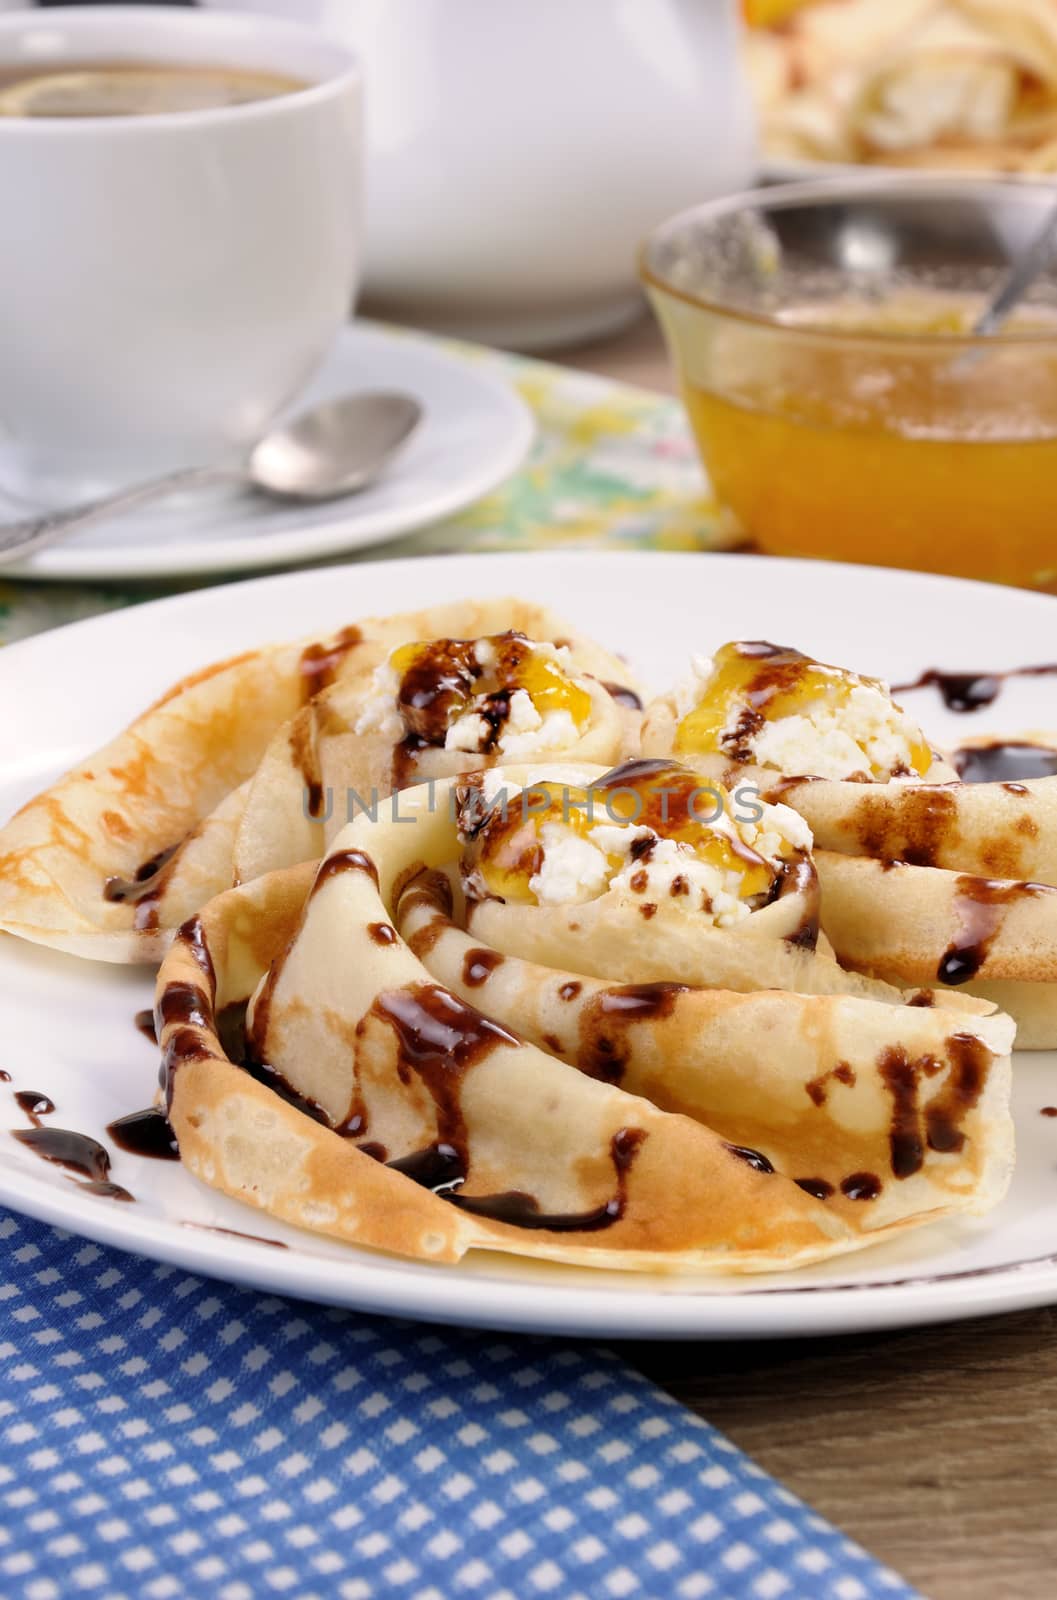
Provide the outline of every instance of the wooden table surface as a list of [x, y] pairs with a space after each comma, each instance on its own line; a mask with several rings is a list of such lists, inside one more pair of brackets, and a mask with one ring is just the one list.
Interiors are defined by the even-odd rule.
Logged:
[[[623, 1350], [645, 1372], [723, 1431], [781, 1481], [897, 1570], [931, 1600], [1048, 1600], [1057, 1595], [1057, 1308], [901, 1332], [799, 1341], [636, 1345]], [[612, 339], [551, 357], [579, 367], [669, 392], [672, 381], [660, 336], [646, 318]]]

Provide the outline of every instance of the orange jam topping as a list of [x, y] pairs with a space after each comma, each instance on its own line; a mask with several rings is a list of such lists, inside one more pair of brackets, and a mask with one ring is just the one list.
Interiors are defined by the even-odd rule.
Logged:
[[[854, 690], [866, 688], [890, 698], [883, 682], [816, 661], [798, 651], [761, 641], [725, 643], [714, 655], [711, 671], [696, 705], [677, 725], [673, 744], [677, 753], [721, 753], [737, 761], [752, 762], [751, 740], [764, 724], [788, 716], [803, 715], [820, 706], [839, 712], [850, 712]], [[908, 739], [910, 764], [916, 774], [924, 776], [932, 765], [932, 751], [918, 730], [912, 730]], [[893, 775], [868, 762], [871, 777], [880, 778]], [[900, 714], [893, 702], [893, 714]]]
[[[545, 848], [544, 829], [548, 824], [562, 825], [579, 839], [591, 842], [605, 857], [611, 876], [639, 862], [644, 870], [659, 839], [684, 845], [695, 860], [738, 876], [738, 896], [745, 901], [770, 894], [784, 870], [784, 860], [772, 861], [757, 852], [742, 837], [735, 800], [723, 787], [667, 760], [640, 759], [624, 763], [586, 789], [543, 780], [520, 792], [497, 799], [470, 837], [463, 856], [463, 876], [473, 893], [518, 903], [538, 903], [531, 881], [541, 870]], [[612, 834], [615, 827], [627, 832], [627, 848]], [[782, 841], [783, 855], [794, 856], [796, 847]]]
[[530, 641], [518, 632], [509, 632], [476, 640], [442, 639], [409, 643], [393, 652], [389, 664], [399, 680], [397, 703], [408, 731], [426, 743], [443, 745], [450, 726], [471, 711], [483, 717], [494, 741], [507, 719], [511, 694], [519, 690], [526, 692], [540, 718], [554, 711], [567, 711], [578, 730], [587, 722], [592, 708], [590, 694], [567, 674], [548, 646]]

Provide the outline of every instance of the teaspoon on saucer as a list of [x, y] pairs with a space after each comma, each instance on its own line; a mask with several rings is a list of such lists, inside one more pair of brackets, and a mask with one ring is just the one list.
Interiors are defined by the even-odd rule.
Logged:
[[88, 502], [0, 525], [0, 565], [8, 564], [57, 541], [84, 525], [133, 509], [174, 492], [224, 482], [240, 484], [276, 498], [315, 503], [356, 493], [374, 480], [409, 438], [424, 414], [415, 397], [398, 391], [363, 391], [323, 403], [264, 436], [243, 460], [179, 469]]

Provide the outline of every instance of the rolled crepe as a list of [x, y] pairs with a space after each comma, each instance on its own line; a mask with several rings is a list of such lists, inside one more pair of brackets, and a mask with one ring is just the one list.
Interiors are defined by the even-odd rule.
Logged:
[[157, 961], [167, 946], [174, 928], [213, 895], [264, 870], [318, 856], [326, 843], [317, 798], [331, 779], [389, 793], [381, 771], [365, 769], [341, 711], [361, 699], [374, 669], [402, 644], [452, 635], [472, 638], [513, 629], [548, 642], [567, 641], [570, 672], [587, 680], [590, 706], [583, 737], [598, 759], [617, 760], [623, 740], [638, 736], [634, 688], [620, 659], [574, 633], [546, 610], [516, 599], [458, 602], [400, 616], [362, 621], [324, 639], [263, 648], [215, 665], [180, 681], [111, 743], [27, 804], [0, 832], [0, 930], [74, 954], [116, 962]]
[[1020, 782], [848, 785], [795, 780], [782, 787], [783, 799], [809, 822], [819, 849], [991, 877], [1031, 879], [1057, 885], [1057, 776]]
[[[403, 788], [496, 766], [514, 749], [610, 765], [638, 746], [642, 704], [627, 665], [540, 607], [507, 601], [447, 609], [430, 617], [432, 625], [417, 636], [402, 626], [395, 647], [375, 662], [374, 671], [348, 675], [319, 696], [274, 737], [250, 789], [235, 844], [235, 879], [241, 882], [297, 860], [317, 856], [353, 816]], [[507, 630], [497, 626], [513, 615]], [[449, 632], [435, 631], [443, 620]]]
[[1017, 1022], [1017, 1044], [1025, 1049], [1057, 1048], [1057, 887], [1040, 883], [986, 878], [971, 874], [819, 851], [815, 856], [822, 892], [822, 924], [842, 963], [895, 984], [944, 985], [1000, 1005]]
[[793, 807], [809, 822], [817, 846], [866, 852], [887, 806], [900, 817], [921, 819], [921, 833], [934, 826], [957, 772], [893, 700], [885, 683], [818, 662], [793, 649], [764, 642], [739, 642], [724, 645], [713, 658], [695, 658], [692, 678], [648, 705], [642, 729], [642, 751], [653, 758], [673, 755], [707, 779], [719, 781], [735, 794], [752, 795]]
[[[169, 1112], [186, 1165], [205, 1182], [293, 1222], [348, 1241], [418, 1258], [449, 1262], [479, 1248], [570, 1263], [639, 1270], [774, 1270], [825, 1258], [937, 1216], [986, 1209], [1003, 1194], [1013, 1160], [1008, 1102], [1011, 1025], [1001, 1015], [839, 996], [718, 993], [672, 981], [637, 987], [500, 954], [466, 918], [459, 876], [485, 873], [488, 864], [465, 836], [467, 796], [451, 781], [407, 791], [374, 818], [362, 814], [340, 834], [319, 870], [290, 868], [218, 897], [181, 931], [159, 974], [158, 1010]], [[222, 1010], [251, 992], [245, 1065], [221, 1043]], [[546, 770], [517, 768], [499, 774], [517, 792], [550, 780]], [[635, 937], [647, 943], [654, 920], [638, 918]]]

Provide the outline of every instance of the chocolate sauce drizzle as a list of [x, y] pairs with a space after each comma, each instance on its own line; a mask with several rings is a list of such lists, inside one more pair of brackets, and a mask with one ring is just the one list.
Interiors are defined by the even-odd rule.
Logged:
[[805, 1091], [815, 1105], [821, 1107], [827, 1100], [831, 1080], [850, 1087], [856, 1084], [856, 1074], [854, 1068], [847, 1061], [840, 1061], [837, 1065], [805, 1083]]
[[505, 958], [502, 954], [488, 948], [476, 947], [466, 951], [463, 960], [462, 975], [463, 983], [469, 987], [479, 987], [485, 984], [492, 974], [503, 962]]
[[300, 671], [304, 698], [307, 702], [333, 683], [350, 650], [360, 643], [363, 637], [361, 629], [353, 624], [340, 629], [332, 642], [315, 642], [304, 648], [300, 660]]
[[134, 905], [134, 926], [137, 931], [150, 931], [157, 928], [159, 920], [159, 905], [178, 853], [186, 842], [186, 838], [157, 852], [137, 868], [132, 878], [109, 876], [104, 882], [103, 899], [112, 903], [129, 903]]
[[201, 919], [195, 915], [177, 930], [176, 940], [186, 948], [203, 976], [202, 985], [181, 979], [169, 983], [158, 999], [155, 1014], [156, 1028], [159, 1038], [167, 1027], [171, 1030], [166, 1041], [159, 1070], [159, 1085], [164, 1091], [167, 1111], [171, 1109], [174, 1079], [179, 1066], [186, 1061], [211, 1059], [214, 1053], [203, 1035], [214, 1028], [215, 972]]
[[1004, 910], [1019, 900], [1036, 896], [1057, 893], [1057, 889], [1028, 882], [1008, 882], [1004, 880], [990, 880], [968, 875], [959, 875], [956, 886], [955, 909], [960, 926], [959, 932], [942, 956], [937, 969], [937, 981], [947, 986], [959, 986], [976, 977], [987, 959], [991, 945], [1002, 923]]
[[[258, 1062], [266, 1058], [266, 1044], [271, 1008], [275, 991], [291, 948], [292, 942], [272, 962], [256, 1000], [253, 1019], [252, 1034], [245, 1053]], [[376, 889], [380, 886], [377, 866], [367, 853], [357, 848], [352, 848], [335, 852], [324, 859], [318, 870], [309, 895], [310, 901], [333, 879], [349, 871], [363, 872], [370, 878]], [[208, 961], [208, 950], [203, 946], [204, 954]], [[212, 986], [215, 994], [215, 977]]]
[[854, 1173], [844, 1178], [840, 1185], [841, 1191], [847, 1198], [858, 1201], [873, 1201], [880, 1195], [882, 1188], [881, 1180], [873, 1173], [863, 1171]]
[[948, 1040], [948, 1048], [952, 1061], [949, 1077], [940, 1092], [925, 1106], [925, 1124], [928, 1147], [938, 1152], [959, 1152], [964, 1146], [966, 1137], [963, 1126], [965, 1117], [977, 1104], [981, 1096], [992, 1057], [991, 1053], [981, 1040], [969, 1034], [957, 1033]]
[[918, 1172], [923, 1165], [925, 1144], [919, 1104], [919, 1064], [910, 1059], [904, 1047], [894, 1046], [883, 1050], [879, 1063], [879, 1073], [893, 1101], [889, 1140], [891, 1170], [897, 1179], [903, 1180]]
[[616, 1181], [616, 1194], [597, 1208], [571, 1213], [548, 1213], [541, 1210], [535, 1197], [520, 1191], [510, 1191], [489, 1196], [469, 1196], [456, 1192], [449, 1195], [453, 1203], [472, 1214], [517, 1227], [558, 1232], [593, 1232], [610, 1227], [622, 1219], [626, 1209], [628, 1176], [647, 1134], [644, 1129], [622, 1128], [611, 1139], [610, 1150]]
[[[423, 1187], [437, 1194], [448, 1195], [466, 1180], [466, 1165], [464, 1156], [454, 1145], [444, 1142], [437, 1142], [421, 1150], [388, 1162], [391, 1169], [401, 1173]], [[359, 1146], [366, 1153], [372, 1154], [382, 1146]], [[384, 1152], [378, 1159], [385, 1160]]]
[[[637, 1022], [657, 1020], [671, 1016], [677, 995], [687, 992], [687, 985], [670, 982], [650, 982], [609, 987], [600, 991], [584, 1006], [580, 1019], [579, 1039], [575, 1057], [576, 1065], [587, 1074], [606, 1082], [617, 1083], [624, 1077], [631, 1046], [626, 1036], [629, 1027]], [[564, 991], [574, 986], [567, 983], [559, 991], [563, 998], [574, 998]], [[577, 994], [581, 986], [577, 983], [575, 987]]]
[[433, 1099], [437, 1124], [437, 1143], [453, 1146], [466, 1161], [467, 1139], [460, 1101], [461, 1079], [466, 1072], [498, 1048], [519, 1046], [519, 1038], [439, 985], [424, 983], [382, 992], [374, 1000], [369, 1013], [390, 1027], [397, 1037], [399, 1073], [416, 1075]]
[[520, 1190], [474, 1197], [460, 1192], [469, 1172], [468, 1139], [461, 1106], [461, 1080], [465, 1073], [498, 1048], [518, 1046], [519, 1038], [438, 985], [422, 984], [378, 994], [369, 1013], [393, 1028], [398, 1043], [398, 1073], [416, 1076], [429, 1092], [435, 1109], [438, 1136], [428, 1147], [389, 1162], [390, 1167], [473, 1214], [519, 1227], [557, 1231], [596, 1231], [617, 1222], [625, 1213], [627, 1176], [646, 1132], [622, 1128], [611, 1140], [610, 1152], [616, 1177], [616, 1194], [598, 1207], [575, 1213], [543, 1212], [536, 1198]]
[[1057, 675], [1057, 664], [1044, 664], [989, 672], [950, 672], [937, 669], [927, 669], [914, 681], [895, 686], [892, 694], [905, 693], [932, 686], [940, 693], [947, 708], [954, 712], [969, 713], [993, 704], [1007, 681], [1012, 678]]
[[991, 744], [961, 748], [953, 753], [952, 762], [964, 782], [1000, 782], [1012, 792], [1030, 793], [1021, 787], [1024, 781], [1057, 776], [1057, 749], [1015, 740], [996, 740]]
[[768, 1158], [760, 1151], [752, 1147], [725, 1143], [724, 1148], [740, 1160], [744, 1162], [757, 1172], [764, 1174], [775, 1174], [775, 1168]]
[[818, 1178], [803, 1178], [794, 1180], [797, 1186], [807, 1193], [820, 1200], [830, 1199], [834, 1192], [834, 1186], [826, 1180]]
[[334, 852], [323, 861], [316, 875], [310, 895], [315, 896], [331, 879], [349, 871], [362, 871], [370, 878], [376, 889], [379, 887], [379, 877], [376, 865], [368, 853], [356, 848]]
[[147, 1008], [137, 1012], [134, 1017], [134, 1024], [138, 1031], [152, 1044], [156, 1045], [158, 1043], [153, 1008]]
[[639, 695], [630, 687], [614, 682], [603, 682], [602, 686], [615, 702], [626, 708], [638, 711], [643, 710], [643, 703]]
[[325, 797], [322, 771], [316, 739], [317, 732], [312, 710], [304, 710], [291, 721], [288, 739], [292, 761], [300, 772], [303, 780], [305, 809], [309, 819], [318, 821], [323, 818]]
[[895, 812], [887, 806], [883, 795], [875, 795], [865, 786], [856, 825], [863, 853], [876, 859], [887, 867], [904, 863], [917, 866], [931, 866], [936, 864], [943, 849], [957, 827], [957, 785], [908, 785]]
[[[418, 756], [424, 748], [443, 748], [451, 721], [477, 699], [474, 710], [483, 720], [486, 731], [479, 749], [483, 755], [494, 751], [507, 720], [519, 668], [533, 648], [523, 634], [510, 629], [495, 639], [498, 664], [488, 668], [477, 660], [476, 640], [436, 639], [423, 646], [402, 677], [395, 700], [407, 734], [393, 749], [392, 788], [396, 792], [414, 782]], [[503, 680], [495, 690], [483, 696], [477, 693], [481, 677], [495, 669]]]

